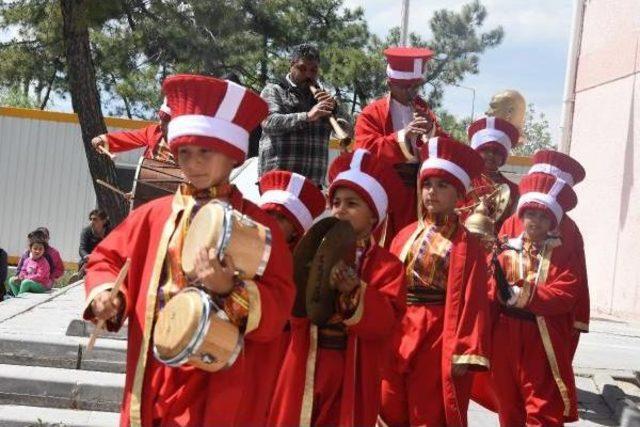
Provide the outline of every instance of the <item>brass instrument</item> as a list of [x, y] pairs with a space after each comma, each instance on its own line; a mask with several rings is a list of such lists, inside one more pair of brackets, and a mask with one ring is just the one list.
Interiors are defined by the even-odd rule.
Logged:
[[522, 94], [515, 90], [505, 90], [494, 95], [490, 101], [489, 108], [485, 113], [487, 116], [500, 118], [506, 120], [517, 128], [520, 134], [520, 140], [523, 141], [523, 130], [525, 122], [526, 108], [526, 101]]
[[[352, 143], [352, 138], [350, 134], [344, 130], [339, 121], [347, 122], [343, 119], [338, 119], [335, 114], [335, 113], [328, 117], [329, 122], [332, 128], [331, 139], [336, 139], [339, 143], [341, 148], [341, 152], [348, 152], [350, 147]], [[311, 84], [310, 83], [309, 88], [311, 92], [314, 96], [320, 90], [317, 85]]]
[[494, 190], [490, 193], [485, 195], [479, 196], [477, 202], [469, 206], [458, 209], [458, 212], [469, 210], [473, 210], [472, 214], [467, 217], [464, 223], [465, 227], [472, 233], [477, 235], [484, 241], [490, 243], [495, 242], [496, 235], [495, 224], [502, 220], [506, 212], [510, 199], [510, 187], [506, 184], [498, 184], [493, 186]]

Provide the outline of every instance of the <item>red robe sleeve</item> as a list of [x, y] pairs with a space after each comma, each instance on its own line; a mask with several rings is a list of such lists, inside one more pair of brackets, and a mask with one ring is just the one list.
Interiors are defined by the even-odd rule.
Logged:
[[551, 316], [573, 312], [578, 297], [580, 293], [580, 289], [576, 272], [575, 262], [568, 260], [564, 263], [557, 265], [553, 263], [557, 258], [552, 256], [550, 272], [545, 283], [540, 285], [536, 286], [532, 293], [531, 298], [526, 308], [530, 311], [537, 315], [544, 316]]
[[392, 332], [405, 310], [406, 292], [404, 282], [403, 265], [399, 260], [382, 248], [373, 247], [363, 269], [362, 286], [364, 291], [354, 314], [343, 322], [348, 326], [349, 330], [364, 339], [380, 339], [389, 336]]
[[[467, 239], [464, 282], [464, 291], [463, 301], [460, 308], [453, 349], [452, 364], [466, 364], [471, 365], [472, 369], [483, 370], [489, 368], [490, 335], [491, 325], [490, 302], [488, 292], [488, 272], [484, 249], [476, 238], [466, 233]], [[450, 268], [454, 268], [453, 264]]]
[[162, 132], [159, 123], [139, 129], [106, 133], [108, 147], [107, 147], [110, 152], [115, 153], [122, 152], [139, 148], [145, 148], [145, 157], [149, 157], [148, 153], [152, 153], [155, 147], [162, 137]]
[[355, 148], [363, 148], [382, 158], [391, 164], [403, 163], [410, 159], [402, 150], [398, 141], [398, 132], [387, 129], [388, 101], [381, 99], [367, 106], [358, 117], [355, 126]]

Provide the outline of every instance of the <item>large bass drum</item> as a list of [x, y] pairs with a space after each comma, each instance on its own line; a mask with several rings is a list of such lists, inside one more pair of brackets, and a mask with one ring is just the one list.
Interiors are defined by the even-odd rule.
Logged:
[[134, 209], [147, 202], [165, 196], [174, 194], [177, 190], [180, 184], [186, 182], [185, 178], [181, 170], [173, 163], [141, 157], [138, 163], [132, 190], [131, 209]]

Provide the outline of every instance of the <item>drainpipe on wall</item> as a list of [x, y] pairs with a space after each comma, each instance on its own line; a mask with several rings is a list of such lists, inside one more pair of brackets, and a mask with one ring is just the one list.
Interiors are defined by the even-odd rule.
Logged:
[[559, 151], [570, 154], [573, 118], [575, 103], [575, 91], [577, 72], [578, 58], [580, 51], [584, 19], [584, 15], [586, 0], [574, 0], [574, 10], [571, 31], [571, 36], [565, 78], [565, 84], [561, 122], [561, 137], [559, 145]]

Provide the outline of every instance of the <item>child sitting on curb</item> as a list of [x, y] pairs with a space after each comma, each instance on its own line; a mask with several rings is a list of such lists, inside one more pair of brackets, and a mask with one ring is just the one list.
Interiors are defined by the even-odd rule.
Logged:
[[47, 291], [51, 288], [52, 282], [50, 276], [50, 267], [48, 262], [44, 256], [47, 245], [45, 240], [33, 238], [29, 242], [30, 256], [25, 261], [20, 273], [9, 280], [9, 287], [10, 291], [13, 296], [28, 292], [35, 293], [42, 293]]

